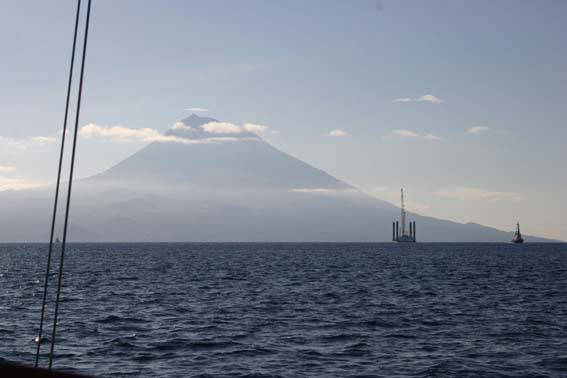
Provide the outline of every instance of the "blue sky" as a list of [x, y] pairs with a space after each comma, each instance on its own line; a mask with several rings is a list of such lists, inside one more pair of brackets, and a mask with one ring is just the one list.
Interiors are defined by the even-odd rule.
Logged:
[[[410, 208], [419, 213], [460, 221], [481, 223], [509, 230], [520, 220], [526, 233], [567, 239], [565, 151], [567, 110], [564, 105], [567, 82], [567, 35], [564, 24], [567, 13], [567, 3], [560, 1], [206, 1], [95, 1], [93, 5], [83, 109], [80, 123], [164, 131], [196, 107], [210, 110], [199, 114], [238, 124], [253, 123], [270, 127], [265, 138], [279, 148], [379, 198], [397, 203], [400, 185], [408, 191]], [[0, 188], [16, 188], [53, 181], [56, 171], [56, 143], [38, 137], [55, 138], [61, 128], [75, 1], [2, 1], [0, 16], [2, 43], [0, 103]], [[87, 176], [106, 168], [140, 148], [141, 143], [118, 143], [101, 139], [79, 140], [78, 176]], [[342, 130], [345, 136], [328, 136], [332, 130]]]

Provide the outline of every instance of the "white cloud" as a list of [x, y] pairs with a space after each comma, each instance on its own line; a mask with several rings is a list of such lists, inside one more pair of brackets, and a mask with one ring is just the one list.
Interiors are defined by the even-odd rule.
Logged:
[[428, 140], [442, 140], [442, 138], [438, 136], [431, 134], [423, 134], [423, 135], [413, 131], [409, 130], [399, 129], [394, 129], [396, 130], [392, 130], [391, 134], [392, 136], [408, 138], [418, 138]]
[[174, 130], [194, 131], [196, 130], [192, 127], [187, 125], [182, 122], [176, 122], [172, 128]]
[[[91, 123], [82, 127], [79, 132], [80, 136], [86, 138], [102, 138], [120, 142], [169, 142], [189, 144], [198, 144], [231, 141], [258, 140], [258, 137], [235, 137], [223, 136], [195, 139], [191, 139], [186, 137], [170, 135], [165, 135], [154, 129], [149, 128], [135, 129], [129, 128], [121, 125], [111, 126], [103, 126]], [[242, 127], [231, 123], [223, 122], [210, 122], [201, 126], [204, 131], [211, 134], [240, 134], [245, 130], [257, 133], [261, 133], [268, 130], [268, 126], [247, 123]], [[176, 122], [173, 126], [171, 130], [196, 131], [196, 129], [181, 122]]]
[[508, 192], [488, 191], [481, 188], [473, 187], [451, 187], [449, 188], [442, 188], [435, 192], [436, 195], [448, 198], [466, 201], [484, 201], [521, 200], [525, 197], [522, 194], [513, 192]]
[[38, 143], [39, 144], [45, 144], [56, 143], [58, 139], [54, 137], [51, 137], [39, 136], [37, 137], [33, 137], [32, 139], [33, 141]]
[[254, 141], [259, 139], [255, 137], [241, 138], [223, 136], [197, 139], [193, 139], [169, 135], [162, 135], [159, 131], [149, 128], [133, 129], [119, 125], [117, 126], [102, 126], [91, 123], [82, 127], [79, 132], [80, 136], [86, 138], [101, 138], [119, 142], [140, 142], [144, 143], [155, 142], [193, 144], [203, 144], [238, 141]]
[[350, 135], [350, 134], [344, 131], [339, 129], [337, 129], [330, 131], [328, 134], [328, 136], [333, 137], [345, 137]]
[[395, 102], [422, 102], [437, 103], [441, 103], [444, 101], [439, 98], [438, 97], [431, 94], [427, 94], [416, 98], [407, 97], [403, 98], [399, 98], [392, 100]]
[[269, 127], [262, 125], [250, 123], [245, 123], [243, 128], [247, 131], [257, 133], [263, 133], [267, 131]]
[[119, 126], [101, 126], [91, 123], [84, 126], [80, 129], [79, 135], [86, 138], [93, 138], [97, 137], [126, 142], [131, 141], [151, 142], [154, 141], [175, 141], [176, 137], [162, 135], [159, 131], [149, 128], [133, 129], [118, 125]]
[[17, 190], [22, 190], [40, 186], [43, 184], [27, 182], [26, 180], [21, 177], [8, 177], [0, 176], [0, 191]]
[[481, 126], [474, 126], [476, 127], [472, 127], [467, 130], [468, 133], [479, 133], [484, 132], [489, 130], [489, 127]]
[[0, 166], [0, 172], [6, 173], [13, 172], [17, 171], [18, 170], [14, 167], [8, 166]]
[[25, 149], [29, 147], [36, 146], [41, 146], [46, 145], [53, 144], [57, 142], [58, 138], [50, 136], [42, 136], [23, 138], [16, 138], [0, 136], [0, 143], [8, 146], [20, 149]]
[[428, 94], [421, 96], [418, 100], [418, 101], [435, 103], [439, 103], [443, 102], [441, 99], [435, 96], [430, 94]]
[[431, 134], [425, 134], [427, 135], [423, 135], [422, 138], [428, 140], [442, 140], [442, 138], [438, 136]]
[[210, 122], [200, 127], [206, 132], [216, 134], [237, 134], [242, 132], [242, 129], [238, 126], [231, 123], [223, 122]]
[[420, 135], [414, 131], [408, 130], [407, 130], [396, 129], [391, 132], [392, 135], [403, 137], [412, 137], [416, 138], [420, 137]]
[[187, 111], [200, 112], [209, 112], [209, 110], [204, 108], [194, 107], [190, 108], [186, 108], [185, 110]]

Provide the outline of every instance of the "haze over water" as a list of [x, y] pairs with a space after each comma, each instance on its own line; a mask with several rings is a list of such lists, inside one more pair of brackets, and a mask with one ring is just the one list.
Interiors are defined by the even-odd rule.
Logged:
[[[555, 377], [567, 375], [567, 252], [566, 244], [425, 244], [405, 245], [383, 244], [195, 244], [72, 244], [67, 253], [55, 367], [103, 376], [194, 377], [346, 377], [465, 376], [508, 377], [512, 376]], [[0, 358], [30, 364], [33, 360], [34, 342], [38, 327], [46, 244], [0, 244]]]

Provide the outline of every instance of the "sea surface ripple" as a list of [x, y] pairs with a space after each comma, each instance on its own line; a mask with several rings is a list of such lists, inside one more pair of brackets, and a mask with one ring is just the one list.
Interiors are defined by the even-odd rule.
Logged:
[[[54, 368], [102, 376], [195, 377], [567, 377], [567, 244], [417, 244], [413, 245], [308, 243], [286, 244], [203, 243], [95, 244], [71, 244], [67, 250]], [[0, 359], [32, 364], [39, 320], [47, 246], [43, 244], [0, 244]], [[41, 364], [45, 366], [49, 347], [56, 275], [53, 268]]]

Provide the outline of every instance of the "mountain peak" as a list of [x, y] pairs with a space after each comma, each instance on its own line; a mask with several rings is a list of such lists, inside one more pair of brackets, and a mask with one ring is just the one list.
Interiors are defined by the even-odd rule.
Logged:
[[180, 122], [188, 126], [194, 127], [198, 127], [211, 122], [219, 122], [218, 120], [208, 117], [201, 117], [193, 113], [190, 116], [183, 119]]
[[247, 141], [251, 140], [258, 141], [262, 139], [259, 136], [252, 132], [231, 123], [219, 121], [213, 118], [207, 117], [200, 117], [195, 114], [191, 114], [190, 116], [185, 118], [178, 122], [166, 132], [166, 135], [192, 140], [212, 140], [221, 141], [224, 137], [224, 141], [235, 140]]

